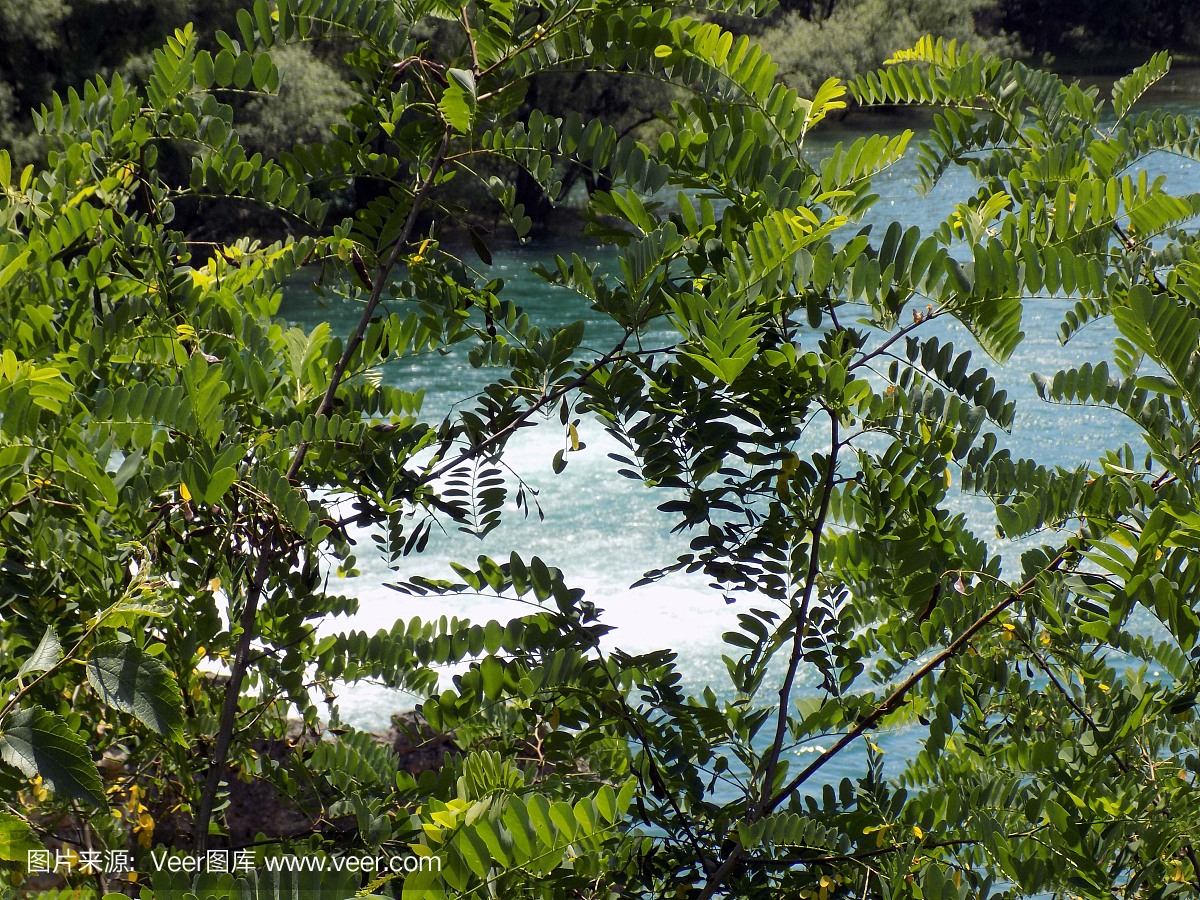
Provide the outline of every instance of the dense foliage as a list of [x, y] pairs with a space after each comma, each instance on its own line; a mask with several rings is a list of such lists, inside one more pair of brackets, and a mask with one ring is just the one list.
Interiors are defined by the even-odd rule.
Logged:
[[[802, 152], [806, 134], [845, 102], [847, 87], [829, 80], [809, 100], [777, 81], [777, 66], [752, 42], [678, 8], [607, 0], [449, 5], [439, 0], [258, 0], [210, 52], [184, 27], [157, 54], [144, 92], [101, 78], [38, 113], [48, 164], [17, 171], [0, 152], [0, 686], [0, 858], [18, 876], [40, 835], [70, 822], [91, 846], [130, 847], [143, 861], [157, 839], [201, 851], [228, 843], [221, 805], [234, 778], [263, 778], [311, 816], [311, 832], [257, 850], [436, 856], [442, 870], [324, 884], [331, 897], [356, 889], [413, 897], [807, 897], [1164, 896], [1197, 894], [1197, 585], [1200, 250], [1187, 226], [1200, 212], [1200, 197], [1174, 197], [1137, 167], [1152, 152], [1200, 156], [1200, 123], [1130, 108], [1169, 65], [1163, 54], [1115, 85], [1111, 105], [1042, 71], [927, 39], [849, 87], [860, 103], [937, 106], [932, 136], [915, 151], [926, 190], [952, 165], [968, 166], [979, 185], [931, 235], [901, 223], [856, 233], [875, 175], [908, 152], [911, 134], [857, 141], [816, 162]], [[691, 553], [650, 574], [700, 569], [738, 604], [740, 629], [726, 635], [728, 682], [687, 695], [669, 649], [638, 656], [604, 649], [604, 615], [552, 564], [520, 555], [457, 566], [458, 582], [416, 577], [396, 585], [410, 594], [496, 593], [525, 599], [530, 612], [510, 622], [400, 621], [389, 632], [314, 637], [316, 622], [356, 606], [326, 589], [330, 571], [355, 572], [348, 528], [368, 528], [392, 562], [422, 550], [435, 523], [491, 532], [509, 496], [529, 497], [503, 468], [504, 445], [519, 428], [556, 413], [565, 435], [558, 471], [578, 446], [577, 416], [595, 414], [627, 449], [623, 473], [663, 492], [662, 510], [693, 536]], [[1034, 378], [1046, 400], [1111, 407], [1141, 427], [1149, 454], [1118, 448], [1078, 470], [1046, 469], [999, 446], [1015, 407], [969, 353], [928, 334], [944, 318], [958, 321], [1001, 364], [1022, 338], [1022, 302], [1047, 295], [1075, 297], [1061, 339], [1108, 315], [1120, 330], [1113, 358]], [[618, 323], [621, 339], [598, 350], [581, 324], [533, 323], [487, 273], [491, 251], [478, 233], [469, 264], [440, 245], [438, 226], [463, 216], [452, 180], [478, 179], [519, 234], [532, 224], [515, 192], [520, 171], [556, 199], [570, 165], [600, 176], [588, 202], [593, 234], [620, 250], [612, 273], [577, 256], [540, 271], [565, 297]], [[357, 98], [327, 139], [266, 160], [241, 148], [230, 101], [280, 88], [276, 56], [295, 43], [332, 37], [347, 43]], [[460, 751], [418, 779], [398, 770], [387, 748], [344, 726], [277, 759], [253, 741], [284, 738], [290, 713], [319, 728], [314, 695], [364, 680], [419, 692], [428, 724], [453, 732]], [[577, 70], [661, 81], [680, 96], [650, 147], [600, 121], [522, 111], [531, 74]], [[495, 379], [440, 423], [421, 418], [421, 384], [381, 384], [383, 364], [464, 344]], [[324, 235], [271, 245], [195, 243], [171, 227], [177, 203], [263, 205]], [[362, 309], [355, 332], [305, 331], [277, 316], [283, 282], [307, 265]], [[993, 499], [1003, 538], [1040, 534], [1045, 545], [1006, 562], [946, 506], [954, 480]], [[901, 726], [924, 736], [900, 777], [885, 779], [872, 734]], [[365, 175], [386, 187], [342, 222], [326, 222], [323, 195]], [[223, 896], [245, 888], [228, 874], [153, 885], [154, 896]], [[192, 149], [186, 185], [163, 179], [158, 157], [183, 143]], [[862, 753], [861, 778], [823, 782], [827, 762]], [[642, 340], [666, 324], [679, 335], [667, 348]], [[820, 688], [799, 696], [801, 672]]]
[[875, 70], [896, 52], [910, 47], [923, 35], [967, 42], [1000, 56], [1020, 50], [1020, 32], [994, 28], [991, 21], [1001, 13], [997, 0], [842, 0], [827, 2], [785, 2], [769, 16], [744, 23], [778, 65], [785, 82], [804, 96], [811, 96], [830, 76], [846, 80]]
[[1200, 33], [1188, 0], [1149, 0], [1143, 3], [1127, 4], [1114, 0], [1002, 0], [995, 11], [997, 24], [1013, 33], [1019, 34], [1025, 47], [1035, 55], [1065, 53], [1100, 62], [1113, 48], [1148, 47], [1169, 48], [1194, 52], [1200, 43]]

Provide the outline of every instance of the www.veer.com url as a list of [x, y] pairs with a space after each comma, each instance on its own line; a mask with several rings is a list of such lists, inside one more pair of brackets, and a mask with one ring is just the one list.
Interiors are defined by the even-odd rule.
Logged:
[[[441, 872], [441, 859], [437, 857], [370, 855], [319, 856], [315, 855], [283, 855], [265, 857], [261, 862], [267, 872], [309, 872], [410, 873], [420, 871]], [[164, 851], [160, 856], [151, 852], [151, 861], [156, 871], [185, 872], [211, 871], [207, 867], [209, 860], [206, 856], [170, 855]]]

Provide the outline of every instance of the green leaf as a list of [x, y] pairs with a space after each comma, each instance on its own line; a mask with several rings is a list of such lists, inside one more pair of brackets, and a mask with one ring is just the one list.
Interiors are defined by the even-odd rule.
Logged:
[[206, 49], [197, 54], [194, 65], [194, 70], [197, 86], [205, 90], [212, 87], [215, 81], [215, 69], [212, 55]]
[[486, 651], [490, 654], [494, 654], [500, 650], [502, 644], [504, 628], [498, 621], [490, 620], [484, 627], [484, 644]]
[[473, 828], [468, 827], [460, 831], [454, 842], [455, 847], [463, 857], [472, 871], [480, 878], [485, 878], [491, 865], [491, 854], [486, 844]]
[[490, 250], [478, 232], [474, 227], [468, 227], [468, 233], [473, 249], [485, 265], [491, 266], [493, 259]]
[[447, 85], [439, 102], [439, 107], [446, 122], [455, 130], [461, 133], [467, 133], [470, 129], [476, 102], [476, 93], [474, 76], [469, 71], [451, 68], [447, 73], [449, 77]]
[[247, 51], [243, 51], [237, 58], [233, 70], [233, 82], [236, 87], [240, 89], [244, 89], [250, 84], [253, 73], [253, 56]]
[[451, 80], [462, 88], [469, 98], [469, 103], [474, 106], [476, 99], [476, 81], [473, 73], [468, 70], [456, 68], [451, 68], [447, 70], [447, 74]]
[[530, 574], [535, 594], [538, 600], [548, 599], [552, 591], [552, 578], [548, 568], [539, 557], [533, 557], [530, 566]]
[[203, 499], [206, 504], [216, 505], [237, 479], [237, 471], [231, 467], [225, 467], [210, 474], [208, 484]]
[[43, 845], [38, 841], [34, 832], [24, 820], [12, 814], [0, 812], [0, 860], [23, 863], [27, 861], [29, 852], [43, 850]]
[[27, 250], [20, 254], [0, 271], [0, 288], [5, 287], [17, 273], [23, 270], [31, 252]]
[[40, 707], [32, 707], [12, 712], [0, 726], [0, 759], [19, 770], [29, 778], [41, 777], [44, 783], [56, 793], [75, 798], [100, 807], [106, 806], [103, 785], [85, 743], [62, 718]]
[[598, 792], [595, 799], [596, 805], [600, 812], [610, 824], [615, 824], [622, 815], [617, 805], [617, 794], [610, 785], [604, 785]]
[[274, 39], [274, 29], [269, 6], [265, 0], [255, 0], [253, 7], [254, 19], [258, 28], [259, 36], [265, 46], [270, 47]]
[[163, 664], [131, 643], [114, 642], [97, 645], [90, 654], [86, 665], [88, 681], [107, 705], [132, 715], [152, 730], [179, 743], [183, 743], [183, 699], [175, 678]]
[[63, 653], [53, 626], [48, 626], [46, 631], [34, 652], [20, 667], [17, 674], [19, 678], [29, 673], [49, 671], [61, 661]]
[[224, 87], [229, 85], [233, 80], [236, 58], [229, 50], [223, 49], [217, 55], [214, 61], [214, 80], [216, 85]]
[[254, 59], [252, 67], [252, 79], [255, 86], [258, 90], [267, 90], [270, 76], [273, 68], [273, 64], [270, 55], [264, 52], [257, 55]]
[[144, 587], [124, 597], [103, 613], [106, 624], [114, 625], [114, 617], [121, 617], [131, 622], [141, 615], [153, 618], [162, 618], [171, 615], [175, 608], [173, 603], [154, 590]]
[[637, 780], [632, 778], [627, 780], [618, 793], [616, 805], [617, 811], [619, 815], [624, 815], [626, 810], [631, 802], [637, 788]]
[[245, 9], [239, 9], [236, 14], [236, 18], [244, 43], [247, 48], [252, 48], [255, 42], [254, 37], [254, 22], [250, 12]]
[[480, 663], [480, 673], [482, 678], [484, 694], [488, 699], [493, 700], [499, 697], [503, 689], [504, 679], [504, 664], [494, 656], [488, 656]]
[[1123, 118], [1136, 101], [1156, 82], [1165, 76], [1170, 68], [1170, 55], [1165, 50], [1156, 54], [1145, 64], [1135, 69], [1132, 73], [1119, 79], [1113, 84], [1112, 91], [1113, 107], [1118, 119]]
[[1179, 386], [1172, 378], [1156, 375], [1144, 375], [1138, 377], [1135, 382], [1136, 387], [1174, 397], [1182, 397], [1183, 393]]

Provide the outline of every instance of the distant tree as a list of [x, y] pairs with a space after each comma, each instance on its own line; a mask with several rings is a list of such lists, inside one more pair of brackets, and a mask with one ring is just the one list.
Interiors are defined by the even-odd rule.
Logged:
[[1188, 50], [1200, 46], [1200, 29], [1194, 0], [1143, 0], [1134, 4], [1123, 0], [1000, 0], [998, 22], [1000, 26], [1019, 35], [1023, 44], [1036, 55], [1067, 53], [1081, 54], [1102, 63], [1102, 51], [1115, 48]]
[[[789, 85], [804, 94], [812, 94], [828, 78], [850, 79], [878, 68], [896, 51], [911, 46], [923, 35], [981, 43], [975, 17], [993, 8], [993, 0], [825, 0], [783, 6], [757, 36], [760, 43], [780, 65], [782, 74]], [[1007, 50], [1007, 46], [998, 43], [995, 50]]]
[[[793, 0], [782, 3], [767, 15], [753, 18], [715, 12], [715, 20], [755, 37], [778, 64], [784, 83], [804, 94], [812, 94], [828, 78], [850, 79], [879, 67], [896, 51], [911, 46], [923, 35], [971, 42], [995, 54], [1013, 52], [1015, 44], [1003, 36], [985, 37], [976, 22], [987, 24], [994, 18], [997, 0]], [[620, 135], [629, 134], [650, 142], [661, 130], [660, 120], [680, 94], [670, 86], [657, 82], [614, 78], [611, 74], [579, 71], [535, 73], [530, 79], [522, 114], [526, 116], [535, 109], [559, 116], [575, 111], [586, 118], [598, 116], [613, 124]], [[527, 173], [517, 172], [517, 196], [538, 229], [550, 222], [552, 203]], [[574, 164], [560, 172], [565, 189], [582, 183], [589, 191], [608, 188], [612, 175], [606, 170], [595, 172]]]
[[278, 94], [257, 96], [245, 105], [243, 114], [248, 124], [242, 130], [243, 141], [248, 148], [274, 158], [300, 144], [318, 143], [327, 139], [334, 124], [344, 121], [344, 110], [353, 104], [357, 96], [338, 68], [314, 54], [308, 45], [292, 45], [281, 48], [274, 57], [280, 71], [280, 89]]
[[149, 72], [152, 63], [151, 54], [173, 30], [191, 21], [204, 42], [220, 27], [229, 27], [240, 4], [234, 0], [0, 0], [0, 142], [21, 164], [32, 161], [42, 150], [32, 132], [30, 111], [50, 99], [51, 92], [65, 93], [68, 88], [79, 88], [92, 76], [120, 71], [134, 79]]

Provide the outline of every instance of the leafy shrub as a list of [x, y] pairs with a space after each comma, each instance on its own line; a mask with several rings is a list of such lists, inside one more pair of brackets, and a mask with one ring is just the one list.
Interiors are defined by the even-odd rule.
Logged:
[[356, 95], [334, 67], [311, 53], [302, 44], [282, 47], [274, 58], [281, 71], [279, 94], [253, 99], [243, 113], [248, 123], [241, 131], [243, 140], [249, 148], [273, 158], [299, 144], [319, 143], [326, 139], [333, 125], [342, 120], [344, 110], [353, 104]]
[[[146, 854], [172, 820], [176, 849], [223, 846], [222, 802], [232, 777], [261, 778], [312, 816], [313, 827], [271, 850], [436, 856], [442, 870], [385, 874], [360, 888], [394, 895], [800, 897], [1168, 896], [1194, 885], [1197, 654], [1195, 465], [1200, 404], [1200, 255], [1193, 232], [1200, 196], [1176, 197], [1136, 168], [1152, 152], [1200, 156], [1200, 123], [1130, 107], [1169, 66], [1163, 54], [1115, 85], [1111, 105], [1048, 74], [928, 37], [849, 87], [859, 103], [935, 105], [935, 127], [916, 153], [925, 191], [952, 165], [967, 166], [979, 184], [930, 235], [895, 222], [878, 234], [853, 227], [875, 201], [870, 179], [908, 151], [911, 133], [840, 144], [814, 168], [801, 153], [807, 133], [844, 105], [847, 87], [831, 79], [808, 100], [777, 81], [777, 67], [750, 41], [666, 5], [460, 6], [368, 0], [258, 0], [208, 52], [183, 28], [158, 52], [144, 95], [102, 78], [40, 110], [36, 123], [51, 149], [45, 168], [16, 171], [0, 152], [0, 545], [3, 549], [0, 858], [18, 872], [39, 829], [68, 822], [94, 844]], [[314, 637], [316, 622], [356, 606], [326, 589], [325, 572], [356, 573], [348, 526], [368, 528], [391, 563], [422, 550], [435, 524], [491, 532], [510, 494], [529, 496], [503, 469], [505, 442], [536, 416], [558, 412], [565, 441], [556, 472], [578, 448], [577, 415], [595, 414], [624, 446], [623, 473], [668, 494], [661, 508], [692, 536], [691, 551], [658, 571], [699, 570], [745, 605], [726, 638], [728, 683], [687, 695], [669, 649], [638, 655], [604, 649], [604, 615], [552, 565], [520, 555], [455, 566], [456, 581], [413, 577], [394, 586], [407, 594], [502, 594], [530, 605], [511, 622], [399, 621], [388, 631]], [[535, 324], [487, 273], [491, 251], [477, 234], [470, 266], [438, 243], [448, 184], [486, 159], [508, 174], [485, 184], [519, 235], [531, 227], [511, 175], [520, 168], [557, 199], [566, 165], [585, 166], [612, 186], [589, 195], [592, 234], [620, 250], [612, 276], [577, 255], [540, 269], [541, 277], [620, 326], [621, 338], [602, 348], [585, 343], [585, 324]], [[1106, 315], [1119, 330], [1112, 358], [1034, 379], [1046, 400], [1111, 407], [1141, 427], [1149, 456], [1118, 447], [1090, 466], [1048, 469], [998, 446], [1015, 406], [971, 355], [927, 333], [932, 322], [957, 319], [999, 363], [1021, 342], [1024, 298], [1073, 297], [1061, 338]], [[332, 36], [345, 41], [361, 94], [328, 140], [266, 160], [241, 148], [228, 98], [281, 87], [273, 54], [289, 43]], [[581, 116], [515, 118], [531, 73], [582, 68], [661, 80], [686, 93], [652, 147]], [[367, 681], [418, 692], [425, 723], [454, 733], [460, 751], [418, 778], [396, 769], [386, 750], [335, 720], [337, 685]], [[379, 366], [461, 344], [497, 376], [464, 407], [431, 424], [420, 417], [420, 384], [383, 385]], [[171, 227], [176, 202], [258, 203], [324, 232], [279, 244], [196, 245]], [[278, 317], [281, 283], [309, 264], [362, 311], [353, 334], [301, 329]], [[1046, 541], [1008, 564], [946, 506], [954, 477], [994, 501], [1001, 535]], [[298, 879], [156, 878], [155, 897], [269, 895], [303, 888]], [[278, 757], [255, 750], [255, 739], [283, 740], [289, 712], [320, 731], [313, 689], [330, 697], [334, 728]], [[314, 189], [336, 189], [363, 172], [390, 188], [335, 225]], [[921, 731], [921, 750], [896, 779], [885, 779], [875, 733], [899, 726]], [[196, 148], [188, 185], [174, 188], [155, 167], [168, 140]], [[824, 782], [828, 762], [861, 752], [861, 777]], [[462, 24], [458, 44], [426, 44], [428, 18]], [[666, 324], [679, 334], [668, 348], [641, 339]], [[361, 883], [336, 877], [322, 889], [340, 897]], [[801, 672], [819, 687], [797, 697]]]
[[830, 4], [828, 16], [801, 15], [800, 11], [790, 10], [774, 18], [779, 20], [761, 32], [759, 39], [764, 48], [779, 65], [788, 84], [803, 95], [812, 95], [826, 79], [834, 77], [846, 80], [877, 69], [896, 52], [912, 46], [922, 36], [928, 34], [948, 40], [979, 41], [998, 54], [1015, 50], [1003, 37], [986, 41], [977, 34], [975, 18], [992, 7], [988, 0], [966, 0], [962, 2], [927, 2], [923, 0], [857, 0]]

